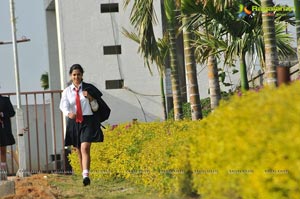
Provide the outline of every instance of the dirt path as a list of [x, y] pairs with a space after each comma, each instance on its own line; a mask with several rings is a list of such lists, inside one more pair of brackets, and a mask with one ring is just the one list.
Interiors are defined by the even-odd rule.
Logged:
[[43, 174], [37, 174], [27, 177], [23, 178], [13, 177], [12, 179], [14, 180], [15, 184], [15, 188], [16, 192], [14, 196], [9, 196], [2, 198], [5, 199], [30, 199], [34, 198], [49, 199], [53, 199], [58, 198], [58, 192], [59, 192], [57, 188], [53, 186], [50, 186], [47, 179], [47, 175]]
[[7, 196], [0, 199], [62, 199], [67, 198], [80, 199], [84, 198], [95, 199], [103, 198], [110, 199], [122, 198], [123, 199], [159, 199], [157, 198], [166, 199], [183, 199], [182, 196], [173, 195], [165, 197], [163, 197], [157, 193], [147, 188], [140, 186], [134, 185], [127, 181], [122, 180], [118, 180], [106, 181], [102, 179], [93, 179], [91, 185], [86, 187], [82, 186], [82, 180], [81, 176], [66, 175], [52, 174], [35, 174], [28, 177], [21, 178], [15, 177], [11, 177], [9, 178], [15, 182], [15, 195]]

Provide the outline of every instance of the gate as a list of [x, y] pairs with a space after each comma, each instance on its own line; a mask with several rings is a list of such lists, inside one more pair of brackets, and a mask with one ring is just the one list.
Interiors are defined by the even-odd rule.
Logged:
[[[64, 117], [59, 108], [59, 104], [62, 90], [53, 90], [51, 91], [21, 92], [21, 100], [24, 117], [24, 122], [25, 132], [23, 136], [25, 136], [25, 149], [18, 149], [17, 141], [18, 142], [16, 123], [16, 117], [12, 117], [12, 130], [17, 144], [7, 147], [7, 157], [8, 175], [15, 175], [18, 170], [18, 150], [26, 150], [26, 161], [27, 167], [30, 173], [42, 173], [49, 172], [68, 173], [72, 172], [67, 157], [70, 152], [70, 149], [64, 147]], [[4, 96], [8, 96], [13, 104], [16, 104], [16, 93], [0, 93]]]

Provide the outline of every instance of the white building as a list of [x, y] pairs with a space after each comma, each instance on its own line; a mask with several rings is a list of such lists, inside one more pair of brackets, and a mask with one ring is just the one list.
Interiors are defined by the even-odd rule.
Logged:
[[[142, 58], [137, 52], [137, 45], [122, 34], [122, 27], [131, 30], [129, 23], [129, 9], [124, 10], [122, 1], [114, 0], [110, 1], [102, 0], [55, 0], [45, 0], [47, 31], [48, 36], [49, 58], [50, 70], [49, 68], [50, 89], [63, 89], [69, 80], [69, 69], [72, 64], [77, 63], [81, 64], [85, 70], [84, 79], [88, 82], [92, 83], [102, 91], [105, 99], [112, 109], [111, 116], [108, 123], [112, 124], [120, 122], [130, 121], [135, 118], [141, 121], [151, 121], [161, 119], [163, 115], [161, 106], [160, 87], [159, 76], [155, 67], [153, 69], [153, 75], [151, 75], [145, 66]], [[157, 35], [161, 37], [162, 33], [162, 28], [158, 26], [156, 30]], [[160, 21], [161, 10], [157, 9], [157, 16]], [[156, 8], [160, 8], [160, 3], [158, 0]]]

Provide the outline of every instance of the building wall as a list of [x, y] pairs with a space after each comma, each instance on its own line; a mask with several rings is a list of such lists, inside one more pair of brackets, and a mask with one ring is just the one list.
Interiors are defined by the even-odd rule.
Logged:
[[[63, 1], [57, 1], [60, 5], [55, 5], [55, 9], [59, 8], [59, 22], [60, 26], [58, 42], [61, 42], [62, 49], [61, 64], [63, 63], [64, 85], [69, 79], [69, 69], [72, 64], [77, 63], [81, 64], [85, 70], [84, 77], [84, 81], [92, 83], [102, 91], [105, 99], [112, 109], [111, 118], [106, 122], [111, 124], [130, 121], [135, 118], [141, 121], [151, 121], [161, 119], [162, 115], [159, 76], [155, 65], [153, 68], [153, 75], [151, 75], [148, 69], [144, 66], [144, 62], [142, 58], [137, 52], [138, 48], [136, 44], [122, 34], [122, 27], [132, 31], [132, 27], [129, 24], [129, 9], [123, 10], [123, 1], [85, 0], [87, 1], [75, 0], [65, 0]], [[101, 13], [101, 4], [110, 3], [118, 3], [119, 7], [119, 12]], [[123, 80], [126, 88], [114, 89], [107, 89], [105, 85], [107, 80]], [[121, 45], [121, 54], [104, 55], [104, 46]], [[50, 59], [50, 67], [54, 68], [49, 76], [58, 75], [59, 71], [54, 63], [55, 56]], [[52, 32], [48, 30], [48, 38], [53, 38], [48, 43], [56, 42]], [[160, 38], [162, 34], [162, 28], [157, 26], [156, 33]], [[161, 19], [160, 10], [156, 9], [157, 19]], [[49, 23], [48, 29], [55, 25]], [[160, 7], [158, 1], [156, 8]], [[51, 16], [47, 16], [49, 22]], [[55, 10], [57, 18], [57, 10]]]

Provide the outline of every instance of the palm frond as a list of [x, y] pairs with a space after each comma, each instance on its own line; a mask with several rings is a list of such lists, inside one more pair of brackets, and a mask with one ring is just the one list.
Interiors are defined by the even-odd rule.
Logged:
[[278, 23], [275, 25], [276, 41], [277, 49], [279, 58], [284, 59], [286, 59], [292, 56], [296, 56], [296, 51], [291, 45], [291, 41], [292, 43], [293, 39], [291, 35], [286, 33], [286, 31], [287, 25], [284, 23]]
[[41, 85], [41, 87], [45, 90], [47, 90], [49, 87], [49, 76], [47, 71], [46, 73], [42, 74], [40, 79]]
[[[136, 30], [136, 38], [133, 37], [134, 35], [127, 34], [129, 36], [136, 40], [138, 37], [139, 41], [138, 43], [139, 45], [139, 52], [143, 54], [145, 63], [151, 72], [150, 65], [151, 63], [155, 62], [156, 57], [159, 57], [158, 52], [159, 52], [153, 26], [157, 23], [157, 17], [154, 9], [153, 0], [134, 0], [132, 8], [130, 15], [130, 22]], [[128, 5], [129, 7], [130, 0], [125, 0], [124, 5], [125, 9]], [[124, 33], [126, 34], [126, 30]]]
[[175, 23], [176, 11], [175, 13], [176, 9], [176, 5], [174, 0], [164, 0], [165, 11], [166, 17], [167, 19], [169, 24], [173, 24]]
[[207, 5], [212, 4], [218, 11], [222, 11], [229, 7], [231, 7], [234, 3], [236, 1], [232, 0], [195, 0], [197, 4], [201, 3], [205, 6], [209, 6]]

